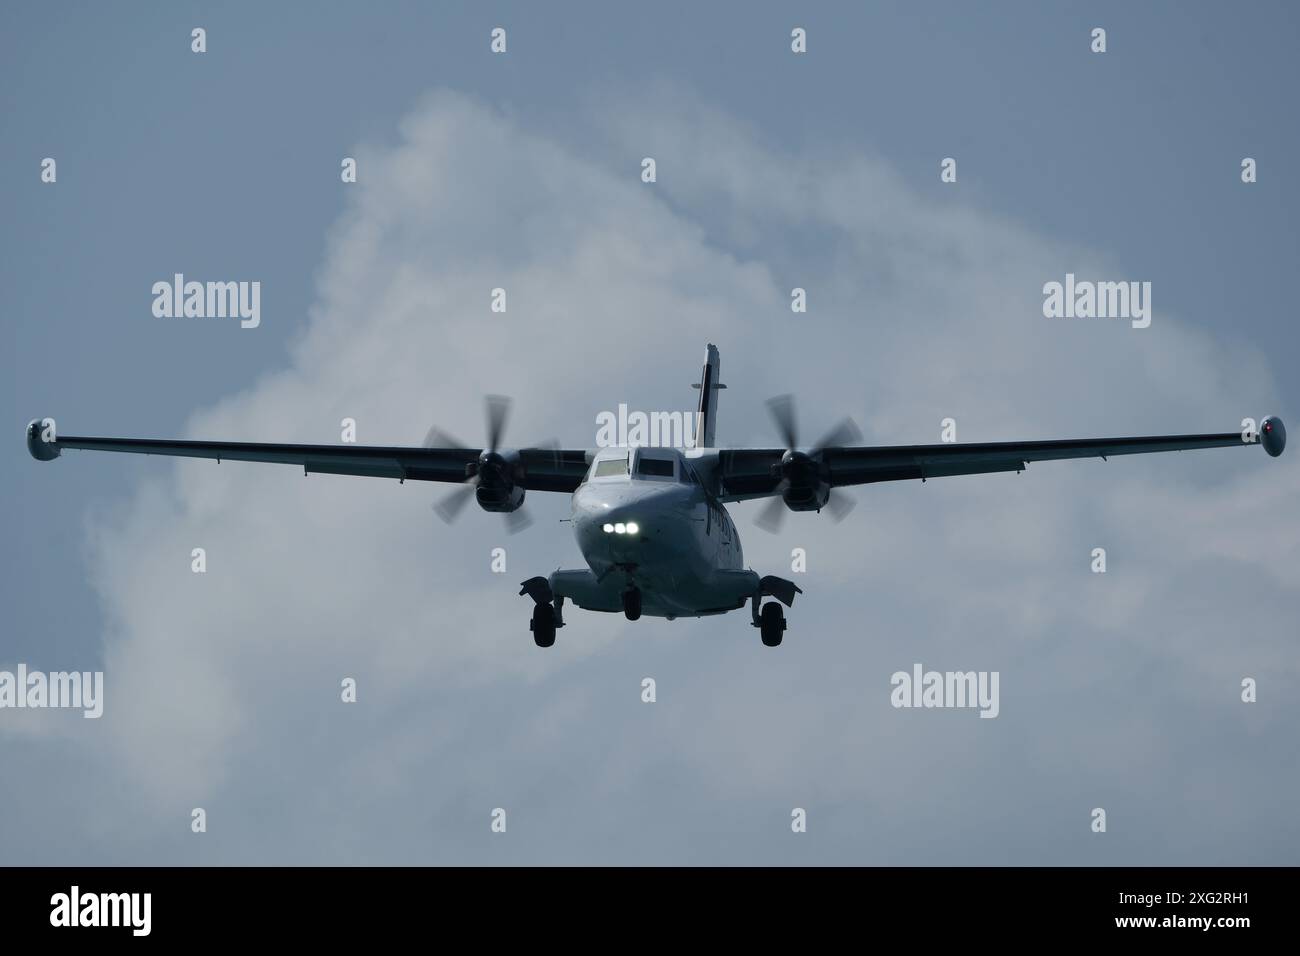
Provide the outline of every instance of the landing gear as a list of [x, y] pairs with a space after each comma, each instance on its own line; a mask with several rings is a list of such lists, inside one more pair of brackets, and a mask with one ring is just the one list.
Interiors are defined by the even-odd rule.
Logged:
[[782, 607], [779, 603], [772, 601], [762, 605], [759, 624], [762, 642], [766, 646], [773, 647], [781, 645], [784, 632], [787, 626]]
[[634, 621], [638, 620], [642, 612], [642, 598], [641, 593], [637, 588], [632, 588], [624, 592], [622, 596], [623, 608], [626, 618], [630, 621]]
[[534, 599], [535, 603], [530, 626], [536, 645], [544, 648], [551, 647], [555, 642], [557, 629], [564, 626], [562, 614], [564, 598], [553, 593], [547, 577], [532, 577], [521, 584], [520, 595], [527, 594]]
[[[751, 600], [752, 626], [759, 628], [763, 644], [770, 647], [780, 646], [786, 626], [783, 608], [792, 606], [795, 595], [803, 591], [792, 582], [775, 576], [764, 576], [760, 581], [760, 588], [752, 594]], [[761, 599], [771, 596], [777, 599], [763, 604]]]
[[539, 604], [535, 605], [530, 626], [536, 645], [545, 648], [552, 647], [555, 641], [557, 625], [555, 611], [552, 604]]

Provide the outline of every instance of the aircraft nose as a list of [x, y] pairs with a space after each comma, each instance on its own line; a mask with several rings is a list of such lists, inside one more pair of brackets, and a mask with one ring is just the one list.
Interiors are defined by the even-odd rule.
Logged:
[[602, 496], [582, 501], [582, 514], [577, 519], [580, 539], [584, 545], [584, 550], [600, 555], [615, 563], [642, 563], [653, 558], [663, 545], [675, 497], [666, 489], [657, 494]]
[[640, 565], [655, 558], [659, 550], [656, 542], [658, 535], [650, 522], [636, 520], [630, 516], [614, 514], [600, 526], [600, 535], [610, 557], [615, 563]]
[[605, 534], [612, 534], [622, 538], [633, 539], [643, 536], [648, 529], [633, 517], [630, 510], [618, 509], [605, 515], [600, 522], [600, 530]]

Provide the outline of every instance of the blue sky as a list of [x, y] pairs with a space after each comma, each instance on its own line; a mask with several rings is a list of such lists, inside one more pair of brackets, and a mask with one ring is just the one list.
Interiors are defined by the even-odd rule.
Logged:
[[[818, 555], [782, 659], [764, 656], [743, 619], [631, 625], [587, 615], [539, 662], [509, 582], [580, 560], [564, 526], [543, 522], [511, 542], [508, 582], [460, 568], [496, 542], [495, 516], [475, 514], [450, 531], [430, 518], [431, 489], [283, 474], [71, 453], [49, 467], [31, 461], [17, 435], [29, 418], [52, 414], [67, 433], [333, 441], [341, 415], [358, 416], [362, 441], [417, 442], [431, 422], [474, 436], [481, 392], [506, 391], [521, 401], [515, 436], [589, 445], [600, 409], [685, 407], [706, 339], [723, 347], [722, 441], [771, 442], [761, 400], [781, 390], [799, 393], [810, 432], [850, 413], [874, 441], [932, 441], [945, 414], [968, 440], [1234, 429], [1242, 415], [1295, 414], [1292, 272], [1297, 258], [1295, 9], [1283, 4], [995, 5], [821, 4], [808, 15], [783, 5], [383, 5], [377, 9], [258, 4], [25, 7], [8, 11], [0, 40], [5, 320], [10, 329], [4, 599], [11, 610], [0, 665], [109, 670], [106, 716], [95, 729], [0, 731], [6, 763], [0, 833], [13, 861], [50, 862], [1294, 862], [1299, 835], [1285, 808], [1298, 780], [1287, 742], [1295, 664], [1296, 468], [1253, 453], [1046, 466], [1032, 473], [860, 491], [856, 514], [837, 529], [800, 518], [773, 542], [738, 515], [750, 562], [779, 568], [795, 544]], [[888, 709], [888, 673], [916, 662], [1003, 669], [1003, 716], [970, 727]], [[1153, 282], [1156, 319], [1148, 331], [1052, 325], [1034, 312], [1042, 284], [1070, 272]], [[149, 287], [179, 270], [197, 278], [261, 280], [261, 328], [155, 320]], [[187, 553], [195, 540], [224, 551], [219, 587], [193, 592]], [[1121, 541], [1105, 594], [1067, 556]], [[498, 804], [523, 811], [506, 844], [490, 843], [479, 818]], [[493, 328], [478, 291], [509, 281], [512, 324]], [[362, 674], [362, 720], [332, 702], [340, 673]], [[1091, 843], [1086, 811], [1110, 800], [1127, 824]], [[220, 839], [192, 840], [189, 807], [219, 805]], [[1244, 716], [1233, 687], [1257, 671], [1274, 691]], [[805, 844], [785, 840], [793, 805], [815, 808]], [[790, 286], [810, 288], [810, 316], [796, 326], [786, 304]], [[648, 723], [636, 690], [652, 671], [663, 689]], [[348, 768], [334, 802], [299, 790]], [[338, 182], [342, 156], [361, 157], [358, 185]], [[637, 179], [644, 155], [660, 162], [654, 189]], [[940, 184], [938, 162], [958, 158], [959, 183]], [[1259, 160], [1259, 183], [1240, 183], [1241, 157]], [[808, 54], [788, 52], [794, 25], [808, 29]], [[488, 33], [506, 27], [510, 52], [491, 55]], [[1088, 52], [1092, 27], [1108, 29], [1108, 53]], [[208, 53], [189, 52], [191, 27], [208, 29]], [[58, 159], [58, 184], [39, 182], [42, 157]], [[955, 802], [955, 780], [990, 780]]]

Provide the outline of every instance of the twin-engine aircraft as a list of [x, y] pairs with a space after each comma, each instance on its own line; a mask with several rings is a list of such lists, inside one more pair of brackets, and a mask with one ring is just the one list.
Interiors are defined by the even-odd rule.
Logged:
[[455, 518], [471, 495], [484, 510], [505, 513], [513, 531], [525, 522], [520, 511], [527, 491], [570, 493], [573, 530], [588, 567], [529, 578], [518, 592], [534, 599], [530, 629], [538, 647], [553, 646], [566, 599], [587, 610], [623, 613], [631, 621], [645, 614], [669, 618], [719, 614], [751, 605], [752, 621], [766, 646], [779, 646], [786, 628], [784, 610], [802, 590], [789, 580], [745, 568], [737, 529], [724, 505], [756, 497], [773, 499], [758, 516], [759, 525], [775, 531], [786, 511], [821, 511], [840, 519], [854, 504], [839, 487], [895, 480], [1021, 471], [1031, 462], [1258, 444], [1274, 458], [1283, 452], [1287, 434], [1280, 418], [1265, 417], [1257, 432], [1071, 440], [860, 447], [858, 429], [847, 419], [812, 447], [798, 444], [792, 401], [786, 396], [768, 402], [783, 441], [783, 448], [716, 448], [715, 430], [720, 364], [719, 351], [710, 343], [702, 371], [694, 447], [604, 447], [596, 450], [501, 446], [509, 402], [496, 396], [488, 399], [488, 444], [483, 449], [463, 447], [432, 429], [424, 447], [395, 447], [154, 440], [56, 436], [50, 419], [29, 423], [26, 442], [33, 457], [49, 462], [67, 448], [298, 465], [307, 473], [343, 474], [462, 484], [436, 508], [446, 521]]

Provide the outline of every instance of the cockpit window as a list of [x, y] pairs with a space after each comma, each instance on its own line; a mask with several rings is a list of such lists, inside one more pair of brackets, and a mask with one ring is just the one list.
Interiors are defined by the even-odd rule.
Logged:
[[656, 458], [639, 455], [637, 465], [637, 475], [672, 478], [674, 474], [673, 460], [669, 459]]
[[623, 457], [602, 459], [597, 461], [593, 473], [593, 477], [608, 477], [627, 476], [629, 472], [628, 458], [625, 454]]

